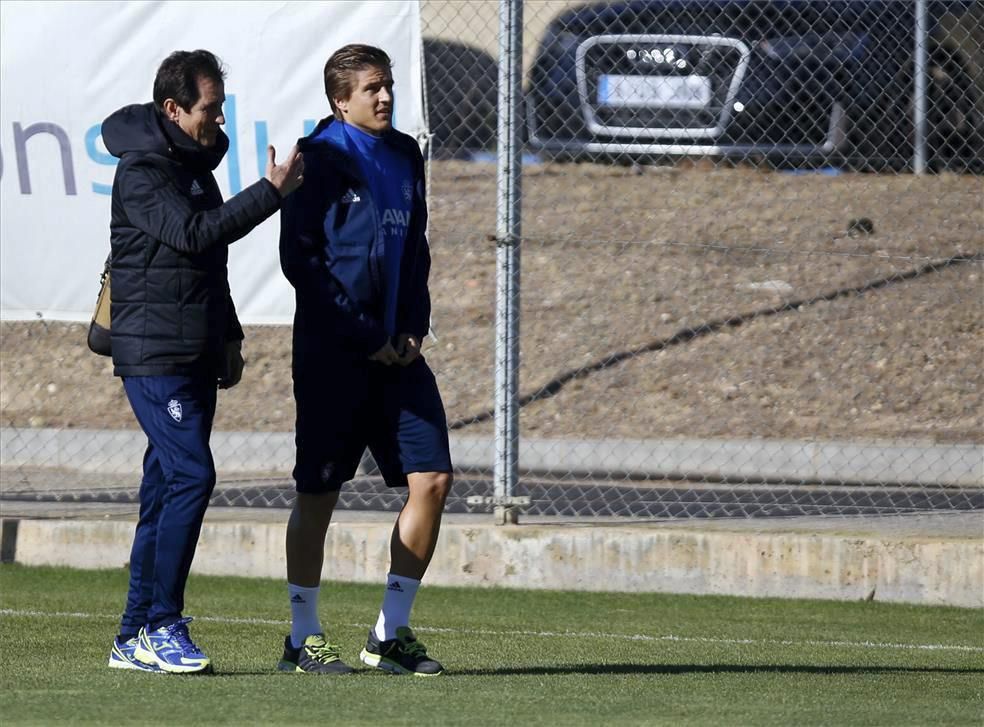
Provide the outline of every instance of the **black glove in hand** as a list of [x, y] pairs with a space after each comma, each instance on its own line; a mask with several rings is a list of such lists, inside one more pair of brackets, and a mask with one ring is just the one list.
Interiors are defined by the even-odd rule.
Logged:
[[223, 373], [218, 380], [218, 387], [221, 389], [227, 389], [232, 387], [239, 383], [241, 379], [245, 362], [241, 352], [241, 341], [231, 341], [226, 344], [225, 351], [225, 359]]

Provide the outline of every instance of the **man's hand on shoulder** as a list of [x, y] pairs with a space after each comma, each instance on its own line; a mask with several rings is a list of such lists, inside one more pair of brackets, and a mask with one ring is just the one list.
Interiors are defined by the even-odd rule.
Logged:
[[276, 164], [275, 155], [275, 149], [272, 145], [268, 145], [268, 158], [265, 177], [278, 191], [282, 197], [286, 197], [303, 183], [304, 162], [302, 154], [295, 144], [283, 164]]
[[225, 347], [225, 359], [223, 373], [218, 380], [218, 387], [221, 389], [227, 389], [232, 387], [239, 383], [241, 379], [245, 362], [241, 352], [241, 341], [228, 341]]

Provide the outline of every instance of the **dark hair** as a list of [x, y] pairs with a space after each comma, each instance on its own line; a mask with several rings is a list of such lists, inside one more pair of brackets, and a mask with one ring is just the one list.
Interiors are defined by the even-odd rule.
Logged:
[[353, 90], [353, 73], [368, 68], [379, 68], [391, 70], [392, 62], [389, 56], [382, 49], [372, 46], [360, 44], [349, 44], [335, 51], [327, 61], [324, 70], [325, 91], [333, 112], [337, 115], [338, 111], [334, 102], [334, 98], [348, 99]]
[[163, 110], [163, 103], [168, 98], [172, 98], [184, 111], [189, 111], [199, 99], [198, 81], [201, 76], [220, 84], [225, 80], [225, 70], [220, 59], [207, 50], [200, 49], [193, 51], [174, 51], [160, 64], [155, 78], [153, 90], [153, 99], [158, 109]]

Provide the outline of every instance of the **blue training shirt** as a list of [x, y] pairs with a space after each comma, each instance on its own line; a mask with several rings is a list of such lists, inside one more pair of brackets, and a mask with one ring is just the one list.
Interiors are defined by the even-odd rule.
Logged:
[[413, 190], [413, 169], [410, 161], [393, 148], [381, 137], [377, 137], [337, 119], [318, 136], [341, 146], [357, 159], [367, 183], [379, 216], [384, 248], [384, 328], [390, 336], [404, 332], [396, 331], [396, 318], [402, 256], [409, 227]]

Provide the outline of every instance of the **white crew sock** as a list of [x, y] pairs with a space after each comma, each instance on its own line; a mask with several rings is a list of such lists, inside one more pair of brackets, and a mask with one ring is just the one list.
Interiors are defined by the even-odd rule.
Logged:
[[307, 636], [323, 632], [318, 615], [318, 599], [320, 587], [305, 587], [288, 584], [292, 619], [291, 630], [291, 640], [293, 648], [299, 648]]
[[408, 626], [410, 614], [420, 581], [411, 578], [391, 573], [387, 576], [387, 585], [381, 609], [374, 630], [376, 637], [381, 640], [389, 640], [395, 638], [397, 627]]

